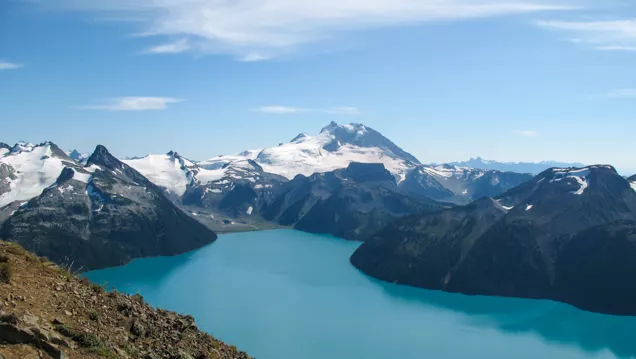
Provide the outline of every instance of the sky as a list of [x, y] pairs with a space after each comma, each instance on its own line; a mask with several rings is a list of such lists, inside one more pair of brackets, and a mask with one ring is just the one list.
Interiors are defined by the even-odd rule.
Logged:
[[51, 140], [63, 148], [88, 152], [101, 143], [119, 157], [176, 151], [195, 160], [288, 142], [299, 133], [315, 134], [331, 121], [361, 123], [376, 129], [424, 162], [445, 162], [478, 156], [501, 161], [529, 161], [552, 160], [610, 164], [627, 173], [636, 173], [636, 156], [632, 146], [636, 132], [636, 2], [628, 0], [114, 0], [0, 0], [0, 142]]

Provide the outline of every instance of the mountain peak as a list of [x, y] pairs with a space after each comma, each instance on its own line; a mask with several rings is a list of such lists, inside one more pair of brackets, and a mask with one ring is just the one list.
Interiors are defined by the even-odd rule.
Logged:
[[68, 155], [71, 159], [76, 161], [80, 163], [84, 163], [88, 160], [89, 154], [83, 153], [80, 152], [75, 149], [73, 149]]
[[105, 146], [101, 145], [97, 145], [94, 151], [88, 159], [87, 164], [88, 166], [93, 165], [105, 166], [105, 167], [110, 169], [122, 167], [121, 166], [122, 163], [109, 152]]

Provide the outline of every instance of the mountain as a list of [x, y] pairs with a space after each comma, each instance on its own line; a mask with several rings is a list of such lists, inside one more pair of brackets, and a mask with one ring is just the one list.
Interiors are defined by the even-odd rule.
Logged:
[[8, 150], [6, 144], [2, 148], [5, 155], [0, 155], [0, 208], [5, 206], [15, 201], [26, 201], [41, 194], [43, 190], [53, 185], [65, 166], [75, 163], [60, 148], [51, 142], [46, 142], [36, 145], [24, 142], [19, 142]]
[[186, 191], [188, 187], [194, 180], [195, 176], [200, 170], [194, 162], [184, 158], [174, 151], [171, 151], [164, 155], [151, 155], [121, 161], [138, 171], [155, 184], [166, 189], [171, 194], [181, 197]]
[[0, 142], [0, 157], [1, 157], [5, 155], [10, 152], [11, 148], [11, 146], [2, 142]]
[[12, 216], [5, 221], [0, 230], [0, 237], [17, 242], [29, 250], [47, 257], [56, 262], [70, 264], [87, 270], [123, 264], [137, 257], [177, 254], [192, 250], [214, 241], [217, 235], [178, 209], [166, 196], [162, 190], [137, 171], [112, 156], [104, 146], [98, 146], [84, 166], [74, 162], [66, 162], [54, 183], [46, 188], [42, 193], [18, 208]]
[[211, 170], [201, 170], [194, 185], [190, 186], [182, 198], [182, 203], [187, 206], [193, 206], [206, 209], [217, 210], [235, 218], [240, 217], [249, 217], [258, 212], [262, 203], [272, 196], [273, 191], [277, 190], [283, 183], [288, 182], [287, 178], [274, 174], [265, 172], [262, 167], [252, 160], [237, 160], [227, 164], [215, 171], [215, 177], [207, 174]]
[[494, 170], [508, 172], [524, 173], [537, 174], [551, 168], [557, 167], [558, 168], [578, 168], [586, 166], [580, 163], [570, 163], [551, 161], [544, 161], [536, 163], [528, 162], [500, 162], [489, 160], [485, 160], [479, 157], [476, 158], [472, 158], [467, 161], [459, 162], [452, 162], [448, 165], [463, 167], [466, 167], [479, 169]]
[[283, 176], [290, 180], [299, 174], [310, 176], [315, 173], [322, 173], [345, 168], [352, 162], [367, 163], [382, 163], [399, 181], [403, 180], [407, 173], [420, 163], [414, 156], [406, 152], [375, 130], [367, 126], [360, 124], [339, 125], [334, 122], [324, 127], [318, 135], [312, 136], [301, 134], [288, 143], [277, 146], [230, 156], [220, 156], [198, 163], [202, 168], [215, 169], [236, 160], [253, 160], [267, 172]]
[[446, 165], [433, 166], [421, 165], [408, 173], [404, 181], [399, 184], [400, 191], [405, 194], [418, 197], [424, 197], [459, 204], [465, 204], [483, 197], [495, 196], [532, 179], [532, 175], [509, 172], [504, 172], [492, 170], [486, 170]]
[[[422, 165], [415, 157], [403, 150], [378, 132], [362, 124], [339, 125], [333, 122], [321, 130], [318, 136], [298, 135], [291, 142], [267, 149], [247, 151], [234, 155], [216, 157], [207, 161], [197, 162], [189, 160], [172, 151], [165, 155], [153, 155], [125, 160], [127, 164], [136, 169], [158, 186], [163, 187], [175, 202], [186, 207], [201, 220], [216, 229], [225, 230], [220, 214], [246, 222], [254, 222], [263, 204], [271, 202], [275, 188], [299, 175], [310, 177], [316, 173], [326, 173], [346, 168], [351, 163], [382, 163], [397, 181], [397, 192], [422, 199], [432, 199], [455, 204], [465, 204], [480, 197], [497, 195], [532, 178], [531, 175], [445, 165], [437, 166]], [[198, 209], [207, 210], [200, 213]]]
[[39, 258], [15, 244], [0, 241], [0, 289], [3, 304], [0, 311], [0, 358], [16, 358], [193, 358], [248, 359], [249, 355], [214, 338], [198, 329], [193, 317], [150, 307], [139, 294], [131, 296], [116, 292], [106, 292], [104, 288], [77, 277], [43, 258]]
[[425, 198], [414, 198], [400, 194], [394, 176], [381, 164], [351, 162], [347, 168], [323, 173], [316, 173], [308, 177], [299, 174], [292, 181], [281, 184], [274, 192], [267, 203], [261, 206], [261, 215], [267, 220], [308, 232], [332, 234], [346, 239], [359, 240], [367, 237], [393, 220], [410, 214], [436, 211], [450, 206]]
[[466, 206], [453, 208], [437, 213], [416, 215], [396, 221], [370, 237], [352, 256], [351, 262], [363, 272], [386, 281], [415, 286], [461, 293], [551, 299], [566, 302], [587, 310], [616, 314], [636, 315], [636, 282], [632, 281], [636, 274], [636, 193], [627, 181], [610, 166], [591, 166], [577, 169], [551, 169], [495, 198], [484, 198]]
[[71, 159], [80, 163], [85, 164], [88, 159], [90, 156], [90, 154], [86, 153], [81, 153], [76, 150], [72, 150], [68, 155]]

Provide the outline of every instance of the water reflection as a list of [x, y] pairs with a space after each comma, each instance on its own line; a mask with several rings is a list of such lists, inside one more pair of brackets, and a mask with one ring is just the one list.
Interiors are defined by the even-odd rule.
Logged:
[[384, 292], [395, 299], [416, 302], [442, 309], [449, 310], [466, 315], [466, 319], [471, 325], [496, 328], [498, 330], [509, 333], [536, 333], [551, 343], [574, 345], [587, 352], [594, 353], [607, 349], [620, 358], [636, 358], [636, 317], [613, 316], [583, 311], [569, 305], [552, 301], [465, 295], [426, 290], [388, 283], [367, 277], [370, 282], [382, 288]]

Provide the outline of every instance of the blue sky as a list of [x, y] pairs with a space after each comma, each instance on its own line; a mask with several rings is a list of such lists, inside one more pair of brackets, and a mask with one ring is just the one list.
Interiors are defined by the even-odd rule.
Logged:
[[288, 141], [300, 132], [316, 133], [330, 121], [363, 123], [378, 130], [424, 162], [441, 162], [477, 156], [504, 161], [537, 161], [547, 159], [612, 164], [627, 172], [636, 172], [636, 157], [632, 146], [636, 128], [636, 5], [629, 1], [543, 0], [158, 0], [16, 0], [0, 3], [0, 142], [52, 140], [64, 148], [90, 151], [99, 142], [121, 157], [174, 150], [197, 160]]

